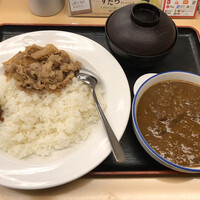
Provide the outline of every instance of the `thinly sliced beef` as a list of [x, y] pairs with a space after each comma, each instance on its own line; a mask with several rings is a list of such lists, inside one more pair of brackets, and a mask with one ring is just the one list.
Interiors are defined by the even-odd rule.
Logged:
[[3, 116], [2, 118], [3, 110], [1, 109], [1, 105], [0, 108], [0, 121], [3, 122], [4, 120]]
[[80, 69], [81, 67], [81, 62], [74, 62], [66, 52], [62, 50], [58, 50], [53, 44], [49, 44], [44, 47], [39, 46], [34, 44], [34, 45], [26, 47], [25, 51], [17, 54], [7, 62], [3, 63], [5, 71], [5, 75], [9, 78], [7, 79], [13, 78], [17, 81], [17, 85], [23, 90], [27, 92], [42, 91], [56, 91], [66, 87], [66, 86]]

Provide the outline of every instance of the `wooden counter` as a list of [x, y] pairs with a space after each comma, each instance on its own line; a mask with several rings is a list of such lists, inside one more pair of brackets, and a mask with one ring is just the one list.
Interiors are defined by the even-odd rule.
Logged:
[[[48, 17], [40, 17], [33, 14], [29, 11], [27, 0], [1, 0], [0, 3], [0, 24], [30, 24], [34, 25], [38, 24], [49, 25], [62, 25], [83, 26], [104, 26], [107, 18], [103, 18], [99, 17], [95, 18], [85, 17], [69, 17], [68, 14], [68, 4], [66, 0], [66, 2], [64, 8], [56, 15]], [[186, 26], [195, 27], [200, 33], [200, 17], [197, 13], [197, 17], [193, 19], [175, 19], [174, 22], [175, 22], [177, 26]]]

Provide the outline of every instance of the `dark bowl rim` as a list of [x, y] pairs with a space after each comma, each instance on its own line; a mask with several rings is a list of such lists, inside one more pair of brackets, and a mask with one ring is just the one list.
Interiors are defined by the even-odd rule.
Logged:
[[114, 11], [107, 19], [105, 25], [105, 33], [106, 37], [118, 51], [120, 51], [124, 54], [125, 54], [131, 57], [144, 58], [152, 58], [152, 59], [157, 57], [164, 56], [164, 55], [170, 53], [168, 52], [172, 52], [171, 51], [175, 45], [178, 37], [178, 29], [176, 25], [173, 21], [171, 18], [171, 20], [174, 26], [176, 33], [176, 35], [173, 43], [170, 48], [169, 48], [165, 51], [158, 54], [152, 55], [140, 55], [131, 53], [124, 50], [123, 50], [113, 42], [109, 35], [107, 30], [109, 29], [107, 28], [109, 20], [114, 13], [118, 11], [118, 10]]

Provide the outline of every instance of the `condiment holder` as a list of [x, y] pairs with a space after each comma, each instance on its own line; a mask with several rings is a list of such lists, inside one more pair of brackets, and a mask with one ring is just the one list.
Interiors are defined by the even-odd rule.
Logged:
[[65, 1], [63, 0], [28, 0], [28, 3], [30, 11], [34, 14], [40, 16], [44, 17], [47, 16], [51, 16], [56, 14], [60, 12], [62, 9], [64, 5]]

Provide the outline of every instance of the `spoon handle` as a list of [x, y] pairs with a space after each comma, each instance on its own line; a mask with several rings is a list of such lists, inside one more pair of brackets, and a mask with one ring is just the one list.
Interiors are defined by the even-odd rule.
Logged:
[[103, 112], [96, 96], [95, 90], [93, 87], [92, 91], [93, 97], [98, 111], [105, 128], [110, 142], [111, 144], [114, 156], [117, 162], [121, 163], [125, 162], [126, 159], [123, 151], [110, 125], [104, 114], [104, 112]]

